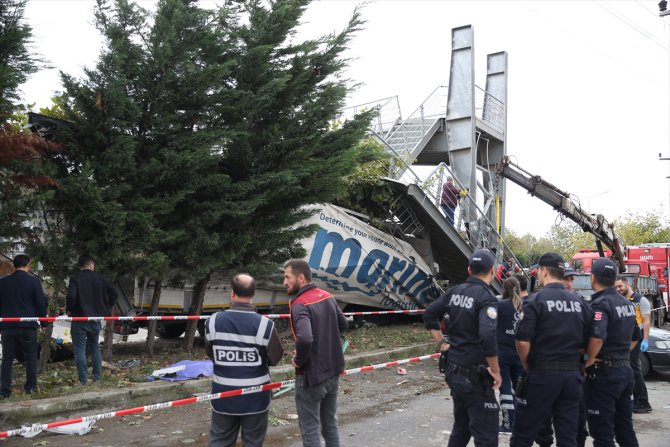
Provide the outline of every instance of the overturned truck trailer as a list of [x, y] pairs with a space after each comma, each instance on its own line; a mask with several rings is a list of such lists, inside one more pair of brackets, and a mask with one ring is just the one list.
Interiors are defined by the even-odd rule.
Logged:
[[[404, 310], [420, 309], [435, 299], [442, 292], [434, 279], [428, 264], [411, 244], [373, 227], [359, 218], [336, 206], [327, 204], [318, 207], [313, 216], [301, 224], [318, 226], [317, 232], [300, 242], [307, 252], [306, 258], [312, 269], [312, 279], [317, 286], [331, 292], [344, 310], [375, 309]], [[277, 283], [259, 281], [254, 303], [262, 313], [287, 312], [289, 299], [278, 275]], [[210, 314], [230, 307], [230, 273], [217, 272], [209, 282], [204, 297], [203, 314]], [[162, 289], [158, 315], [182, 315], [187, 313], [190, 307], [194, 290], [192, 284], [180, 289], [164, 285]], [[146, 315], [150, 312], [153, 283], [145, 286], [135, 284], [133, 300], [121, 299], [117, 311], [125, 315]], [[165, 338], [177, 338], [185, 331], [186, 322], [159, 322], [158, 329], [159, 335]], [[117, 326], [117, 332], [134, 332], [139, 322], [133, 327]]]

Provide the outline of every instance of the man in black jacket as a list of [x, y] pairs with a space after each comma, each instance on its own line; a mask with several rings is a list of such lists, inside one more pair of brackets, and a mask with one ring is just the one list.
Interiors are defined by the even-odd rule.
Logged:
[[[66, 309], [69, 316], [76, 317], [92, 317], [111, 316], [111, 310], [117, 299], [117, 292], [103, 275], [94, 272], [95, 266], [94, 260], [89, 255], [81, 255], [78, 262], [80, 272], [72, 276], [69, 283], [66, 300]], [[99, 340], [101, 325], [99, 321], [90, 321], [88, 322], [71, 322], [71, 332], [75, 355], [75, 360], [79, 382], [85, 385], [88, 381], [88, 374], [86, 360], [86, 350], [90, 351], [92, 360], [92, 377], [94, 382], [100, 380], [102, 359], [99, 346]]]
[[[21, 254], [14, 257], [14, 266], [16, 270], [13, 274], [0, 279], [0, 316], [4, 318], [11, 317], [43, 317], [47, 314], [45, 298], [39, 279], [29, 274], [30, 268], [30, 260], [28, 256]], [[37, 329], [39, 325], [37, 322], [21, 322], [19, 323], [0, 323], [3, 358], [2, 356], [0, 396], [4, 398], [11, 396], [12, 370], [12, 364], [17, 352], [22, 352], [24, 356], [26, 369], [26, 382], [24, 386], [26, 393], [30, 394], [37, 386]]]

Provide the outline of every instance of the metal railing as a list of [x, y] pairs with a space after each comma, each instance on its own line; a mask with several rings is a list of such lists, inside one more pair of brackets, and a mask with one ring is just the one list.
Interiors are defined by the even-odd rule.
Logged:
[[[472, 251], [481, 248], [488, 248], [494, 253], [498, 265], [511, 260], [514, 265], [521, 266], [521, 264], [494, 225], [477, 204], [470, 194], [463, 193], [459, 200], [454, 216], [454, 228]], [[401, 180], [418, 185], [424, 192], [433, 205], [444, 213], [441, 207], [441, 199], [442, 187], [448, 177], [452, 177], [455, 185], [460, 191], [468, 191], [467, 187], [459, 183], [448, 165], [440, 163], [430, 175], [423, 180], [419, 177], [410, 165], [406, 163], [382, 137], [372, 132], [373, 136], [380, 140], [391, 153], [395, 155], [397, 163], [404, 163], [404, 173]], [[529, 279], [527, 273], [520, 269], [520, 273]], [[449, 224], [445, 213], [445, 226]], [[512, 272], [515, 267], [511, 266]]]
[[398, 124], [402, 122], [402, 118], [398, 95], [389, 97], [352, 106], [342, 109], [337, 119], [343, 121], [352, 118], [357, 114], [372, 109], [377, 109], [377, 115], [370, 124], [372, 129], [379, 134], [385, 136], [391, 132]]
[[397, 165], [392, 166], [391, 173], [392, 178], [396, 178], [402, 174], [404, 165], [411, 165], [413, 161], [412, 156], [413, 152], [417, 146], [422, 140], [438, 119], [446, 117], [447, 93], [447, 86], [438, 86], [417, 108], [410, 116], [398, 124], [389, 132], [383, 136], [385, 144], [393, 148], [393, 154], [402, 158], [405, 162], [399, 166]]
[[495, 130], [504, 135], [505, 130], [505, 104], [501, 101], [480, 87], [475, 86], [475, 113], [476, 117], [485, 122]]
[[[455, 210], [453, 226], [473, 251], [479, 248], [488, 248], [495, 254], [497, 263], [509, 262], [509, 266], [513, 272], [515, 265], [520, 267], [521, 264], [494, 225], [468, 192], [468, 188], [459, 183], [448, 165], [440, 163], [430, 176], [418, 184], [437, 208], [442, 210], [441, 203], [442, 187], [447, 182], [447, 177], [451, 177], [455, 185], [462, 193]], [[528, 276], [521, 268], [519, 273]]]

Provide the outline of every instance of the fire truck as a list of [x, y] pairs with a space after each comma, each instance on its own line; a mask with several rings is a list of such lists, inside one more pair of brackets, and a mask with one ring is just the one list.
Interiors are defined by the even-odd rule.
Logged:
[[[624, 256], [625, 272], [621, 273], [628, 278], [629, 282], [635, 290], [647, 297], [655, 310], [652, 316], [652, 323], [659, 328], [665, 322], [669, 321], [667, 288], [668, 280], [668, 265], [670, 244], [663, 243], [661, 244], [645, 244], [624, 248]], [[589, 274], [593, 260], [602, 256], [597, 250], [589, 249], [581, 249], [573, 256], [571, 264], [579, 274], [575, 281], [575, 289], [584, 295], [589, 294], [590, 284]], [[607, 250], [603, 253], [606, 258], [612, 256], [611, 250]]]

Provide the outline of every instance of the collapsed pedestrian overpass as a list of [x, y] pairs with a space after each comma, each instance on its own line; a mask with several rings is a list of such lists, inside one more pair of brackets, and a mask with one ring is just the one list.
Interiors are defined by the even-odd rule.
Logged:
[[[345, 115], [355, 113], [362, 108], [378, 108], [378, 114], [370, 129], [371, 136], [381, 143], [392, 157], [391, 167], [385, 180], [394, 196], [389, 222], [394, 235], [411, 243], [423, 256], [435, 277], [447, 280], [452, 284], [464, 281], [467, 277], [467, 259], [478, 248], [489, 248], [495, 254], [498, 264], [515, 256], [504, 241], [506, 193], [504, 180], [496, 175], [496, 164], [501, 162], [506, 154], [507, 110], [507, 52], [488, 54], [485, 89], [475, 85], [474, 31], [471, 25], [452, 29], [452, 43], [449, 85], [436, 88], [410, 116], [403, 118], [395, 97], [350, 108], [344, 111]], [[449, 175], [453, 177], [455, 185], [463, 192], [456, 213], [454, 225], [449, 223], [440, 207], [441, 186]], [[500, 290], [500, 282], [495, 282], [494, 287]]]

